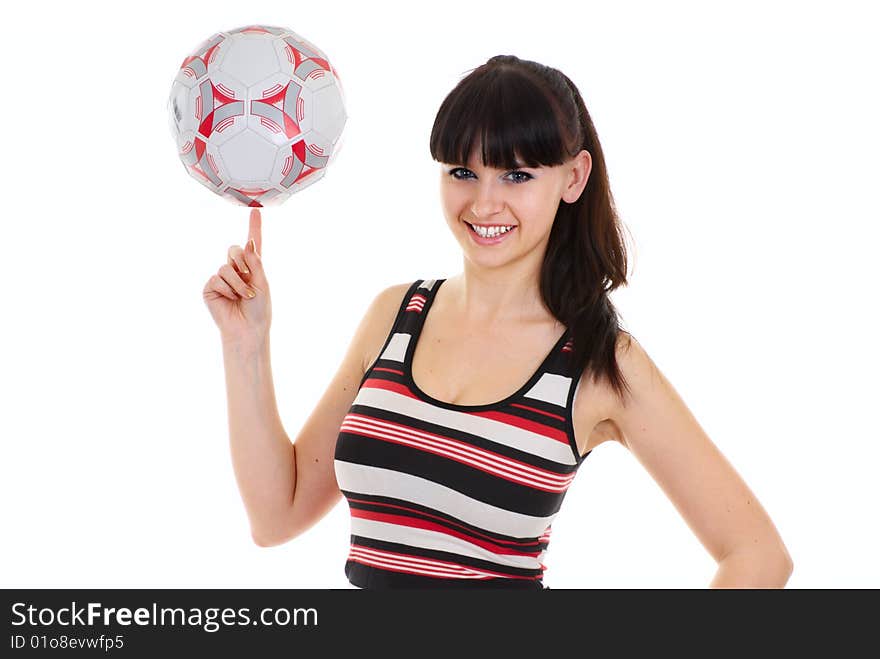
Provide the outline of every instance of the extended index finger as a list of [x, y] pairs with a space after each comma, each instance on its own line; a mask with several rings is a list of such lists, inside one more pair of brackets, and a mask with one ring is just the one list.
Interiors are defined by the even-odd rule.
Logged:
[[258, 255], [262, 253], [261, 224], [261, 216], [259, 208], [253, 208], [251, 211], [250, 216], [248, 236], [248, 242], [253, 238], [255, 245]]

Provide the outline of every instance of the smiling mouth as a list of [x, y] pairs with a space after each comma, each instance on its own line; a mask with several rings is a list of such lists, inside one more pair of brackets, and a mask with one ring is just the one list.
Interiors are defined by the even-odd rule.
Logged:
[[477, 225], [464, 221], [472, 233], [482, 238], [487, 239], [496, 238], [507, 234], [516, 229], [516, 225], [491, 225], [488, 227]]
[[474, 242], [480, 245], [493, 245], [503, 242], [509, 234], [516, 230], [517, 225], [513, 225], [508, 228], [496, 229], [492, 232], [485, 231], [481, 233], [476, 229], [474, 225], [465, 221], [464, 222], [468, 227], [468, 232]]

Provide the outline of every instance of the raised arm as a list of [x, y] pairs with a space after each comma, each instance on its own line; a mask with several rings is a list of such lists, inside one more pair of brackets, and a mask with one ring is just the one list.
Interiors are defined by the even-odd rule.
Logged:
[[[360, 382], [368, 366], [367, 357], [378, 351], [391, 328], [397, 310], [409, 284], [387, 287], [372, 300], [355, 332], [340, 364], [325, 391], [293, 442], [285, 435], [279, 435], [274, 421], [260, 437], [242, 435], [239, 444], [239, 455], [236, 469], [246, 477], [239, 480], [252, 523], [252, 533], [256, 544], [266, 547], [284, 543], [302, 534], [326, 515], [342, 497], [336, 480], [333, 460], [336, 442], [342, 423], [357, 394]], [[253, 379], [252, 384], [257, 392], [265, 390], [263, 397], [268, 402], [271, 385], [267, 353], [254, 363], [266, 366], [251, 366], [250, 373], [266, 373], [267, 380]], [[271, 404], [261, 405], [258, 394], [240, 394], [245, 402], [251, 397], [251, 409], [258, 410], [263, 406], [262, 419], [274, 419], [274, 395]]]

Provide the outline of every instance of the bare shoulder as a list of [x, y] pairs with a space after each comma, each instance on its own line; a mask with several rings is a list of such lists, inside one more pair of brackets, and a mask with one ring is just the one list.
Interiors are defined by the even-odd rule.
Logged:
[[364, 321], [366, 328], [366, 336], [363, 348], [363, 372], [365, 373], [376, 359], [390, 332], [404, 297], [412, 282], [389, 285], [379, 292], [372, 301], [366, 313]]
[[635, 337], [628, 333], [621, 331], [618, 337], [616, 349], [616, 359], [621, 372], [631, 389], [642, 387], [647, 382], [661, 374], [655, 363], [642, 345]]
[[626, 384], [626, 395], [622, 398], [616, 397], [610, 416], [619, 430], [620, 440], [626, 447], [632, 449], [635, 441], [648, 427], [656, 425], [657, 420], [664, 415], [675, 413], [682, 417], [689, 414], [683, 402], [672, 385], [640, 342], [630, 334], [621, 332], [617, 342], [616, 355], [617, 364]]
[[630, 333], [621, 330], [617, 338], [615, 354], [617, 365], [626, 385], [625, 390], [626, 395], [622, 398], [615, 393], [616, 405], [615, 404], [617, 414], [629, 403], [646, 380], [656, 374], [656, 366], [641, 343]]
[[[620, 416], [620, 410], [625, 403], [606, 378], [597, 378], [590, 369], [583, 369], [574, 402], [574, 420], [577, 436], [587, 443], [581, 449], [591, 450], [605, 441], [613, 440], [625, 445], [623, 433], [616, 421]], [[640, 348], [630, 334], [621, 330], [618, 335], [616, 345], [616, 360], [623, 376], [628, 382], [627, 371], [631, 371], [633, 356]]]

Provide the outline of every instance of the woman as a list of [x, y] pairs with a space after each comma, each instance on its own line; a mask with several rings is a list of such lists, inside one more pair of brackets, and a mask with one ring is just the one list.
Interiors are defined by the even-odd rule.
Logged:
[[626, 447], [656, 480], [719, 565], [711, 587], [782, 587], [792, 571], [792, 561], [772, 522], [751, 491], [702, 430], [676, 392], [633, 336], [622, 330], [608, 293], [626, 282], [626, 256], [599, 141], [580, 93], [567, 77], [555, 69], [511, 56], [496, 56], [461, 80], [440, 106], [430, 139], [431, 156], [441, 164], [441, 199], [446, 220], [463, 253], [464, 272], [449, 279], [426, 279], [388, 287], [372, 301], [333, 380], [293, 444], [283, 429], [274, 397], [269, 355], [270, 295], [260, 256], [260, 211], [252, 210], [247, 247], [231, 246], [226, 264], [207, 283], [203, 296], [222, 334], [233, 462], [256, 544], [278, 545], [303, 533], [346, 496], [352, 516], [352, 544], [344, 570], [351, 584], [365, 588], [544, 588], [541, 581], [552, 522], [580, 465], [596, 446], [612, 439]]

